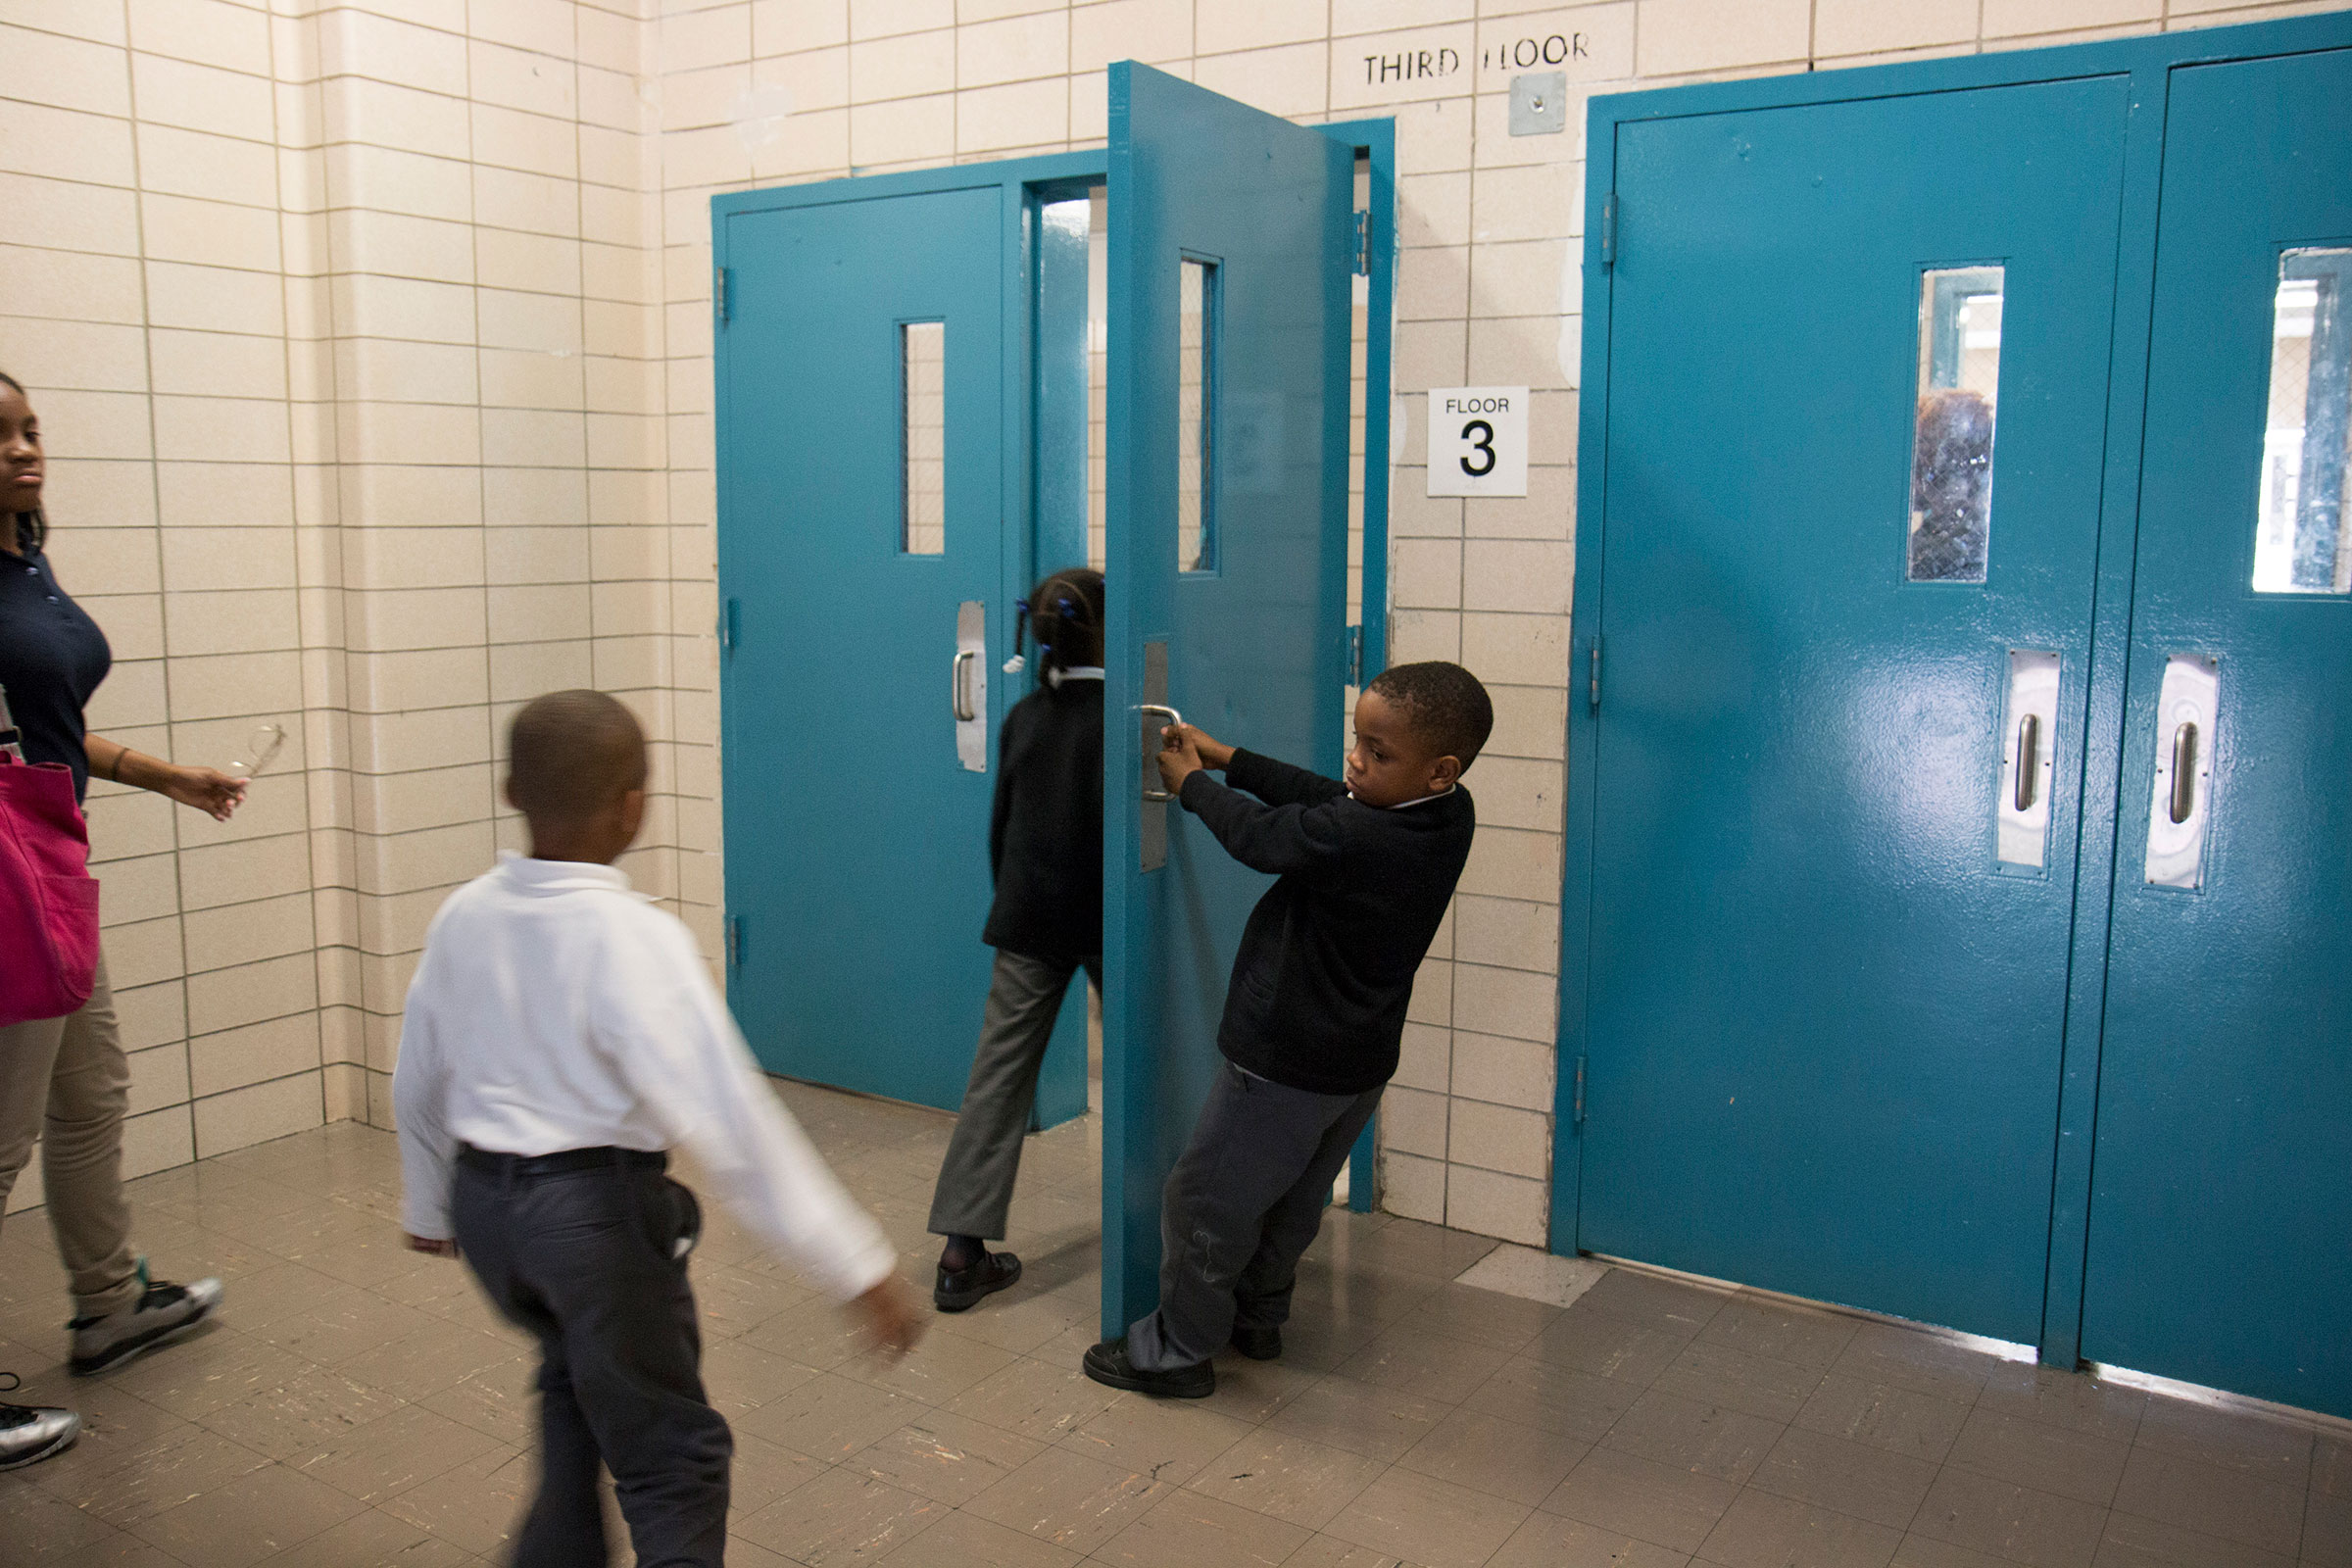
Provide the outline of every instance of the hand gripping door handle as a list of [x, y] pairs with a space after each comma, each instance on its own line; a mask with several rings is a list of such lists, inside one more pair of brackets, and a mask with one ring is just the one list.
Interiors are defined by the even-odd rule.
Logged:
[[952, 710], [955, 719], [959, 722], [968, 722], [977, 717], [970, 699], [968, 671], [977, 662], [978, 653], [968, 650], [956, 653], [952, 665]]
[[[1180, 727], [1185, 723], [1180, 711], [1171, 707], [1153, 704], [1140, 704], [1137, 711], [1147, 715], [1158, 715], [1165, 721], [1162, 727], [1173, 726]], [[1172, 793], [1148, 787], [1143, 790], [1143, 799], [1148, 802], [1165, 803], [1174, 801], [1177, 797]]]

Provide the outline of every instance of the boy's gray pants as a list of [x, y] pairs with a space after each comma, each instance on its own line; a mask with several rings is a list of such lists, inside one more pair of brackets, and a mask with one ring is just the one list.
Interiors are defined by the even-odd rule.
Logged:
[[956, 1125], [939, 1176], [927, 1229], [931, 1234], [998, 1239], [1004, 1236], [1024, 1139], [1031, 1125], [1035, 1086], [1068, 985], [1082, 966], [1099, 994], [1101, 987], [1101, 960], [1046, 958], [998, 950], [978, 1046]]
[[1382, 1097], [1382, 1087], [1356, 1095], [1323, 1095], [1280, 1085], [1222, 1061], [1188, 1147], [1163, 1187], [1160, 1302], [1155, 1310], [1130, 1327], [1126, 1348], [1131, 1364], [1141, 1370], [1164, 1370], [1207, 1360], [1228, 1344], [1237, 1320], [1255, 1326], [1277, 1326], [1288, 1319], [1297, 1262], [1318, 1232], [1335, 1179]]

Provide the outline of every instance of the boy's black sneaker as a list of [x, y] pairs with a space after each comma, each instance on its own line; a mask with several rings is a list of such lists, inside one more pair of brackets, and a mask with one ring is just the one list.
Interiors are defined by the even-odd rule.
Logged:
[[978, 1260], [964, 1269], [952, 1271], [943, 1265], [938, 1268], [934, 1293], [935, 1304], [940, 1311], [953, 1313], [967, 1310], [989, 1295], [1009, 1287], [1020, 1278], [1022, 1266], [1017, 1256], [1009, 1252], [984, 1252]]
[[1237, 1321], [1233, 1329], [1230, 1343], [1241, 1354], [1252, 1360], [1264, 1361], [1280, 1358], [1283, 1349], [1281, 1329], [1279, 1324], [1255, 1325]]
[[1153, 1371], [1136, 1368], [1129, 1359], [1125, 1339], [1102, 1341], [1084, 1353], [1083, 1368], [1089, 1378], [1104, 1386], [1164, 1397], [1200, 1398], [1214, 1394], [1217, 1376], [1211, 1363], [1204, 1361], [1190, 1366]]

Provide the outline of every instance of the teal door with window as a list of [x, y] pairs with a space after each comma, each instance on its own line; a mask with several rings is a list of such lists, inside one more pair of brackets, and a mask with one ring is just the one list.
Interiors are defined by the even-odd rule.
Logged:
[[2082, 1333], [2085, 1357], [2338, 1414], [2352, 1414], [2352, 557], [2343, 503], [2352, 343], [2352, 50], [2177, 69], [2169, 95], [2104, 1037]]
[[1615, 178], [1615, 256], [1607, 276], [1606, 428], [1599, 507], [1588, 506], [1583, 558], [1600, 581], [1579, 604], [1580, 792], [1589, 806], [1589, 970], [1565, 1031], [1582, 1066], [1577, 1247], [2021, 1342], [2039, 1338], [2059, 1094], [2114, 292], [2128, 112], [2127, 78], [2110, 76], [1632, 121], [1593, 145], [1593, 179]]
[[778, 1073], [953, 1109], [960, 1102], [992, 958], [977, 937], [992, 895], [987, 853], [993, 776], [988, 770], [1011, 619], [1004, 612], [1003, 195], [994, 183], [740, 211], [723, 217], [724, 523], [720, 535], [723, 661], [722, 714], [730, 1000], [764, 1067]]
[[1110, 637], [1106, 691], [1103, 1332], [1115, 1335], [1156, 1303], [1160, 1186], [1188, 1137], [1216, 1061], [1215, 1033], [1242, 926], [1268, 879], [1240, 867], [1181, 808], [1155, 800], [1157, 730], [1171, 710], [1230, 742], [1308, 764], [1338, 755], [1346, 586], [1352, 155], [1349, 146], [1137, 65], [1110, 68], [1108, 493]]

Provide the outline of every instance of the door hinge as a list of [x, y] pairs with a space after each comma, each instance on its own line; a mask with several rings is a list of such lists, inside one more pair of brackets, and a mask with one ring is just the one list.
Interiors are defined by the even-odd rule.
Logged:
[[1572, 1119], [1573, 1124], [1580, 1125], [1585, 1121], [1587, 1056], [1581, 1054], [1576, 1060]]
[[1363, 644], [1363, 627], [1359, 624], [1345, 627], [1345, 660], [1347, 671], [1346, 686], [1360, 687], [1362, 683]]
[[1617, 246], [1618, 196], [1613, 190], [1605, 196], [1601, 216], [1600, 242], [1600, 258], [1604, 270], [1613, 267]]
[[742, 932], [743, 924], [741, 916], [729, 916], [725, 924], [725, 942], [726, 963], [729, 968], [739, 968], [742, 961]]
[[1371, 216], [1369, 210], [1357, 210], [1352, 214], [1353, 233], [1352, 269], [1356, 275], [1370, 276], [1372, 261], [1372, 238]]
[[1600, 635], [1594, 634], [1589, 649], [1589, 704], [1592, 711], [1596, 712], [1601, 703], [1602, 652]]
[[722, 323], [731, 320], [731, 301], [729, 295], [730, 270], [723, 266], [714, 267], [713, 285], [713, 301], [716, 318]]
[[732, 597], [723, 599], [716, 628], [722, 656], [731, 655], [737, 641], [740, 599]]

